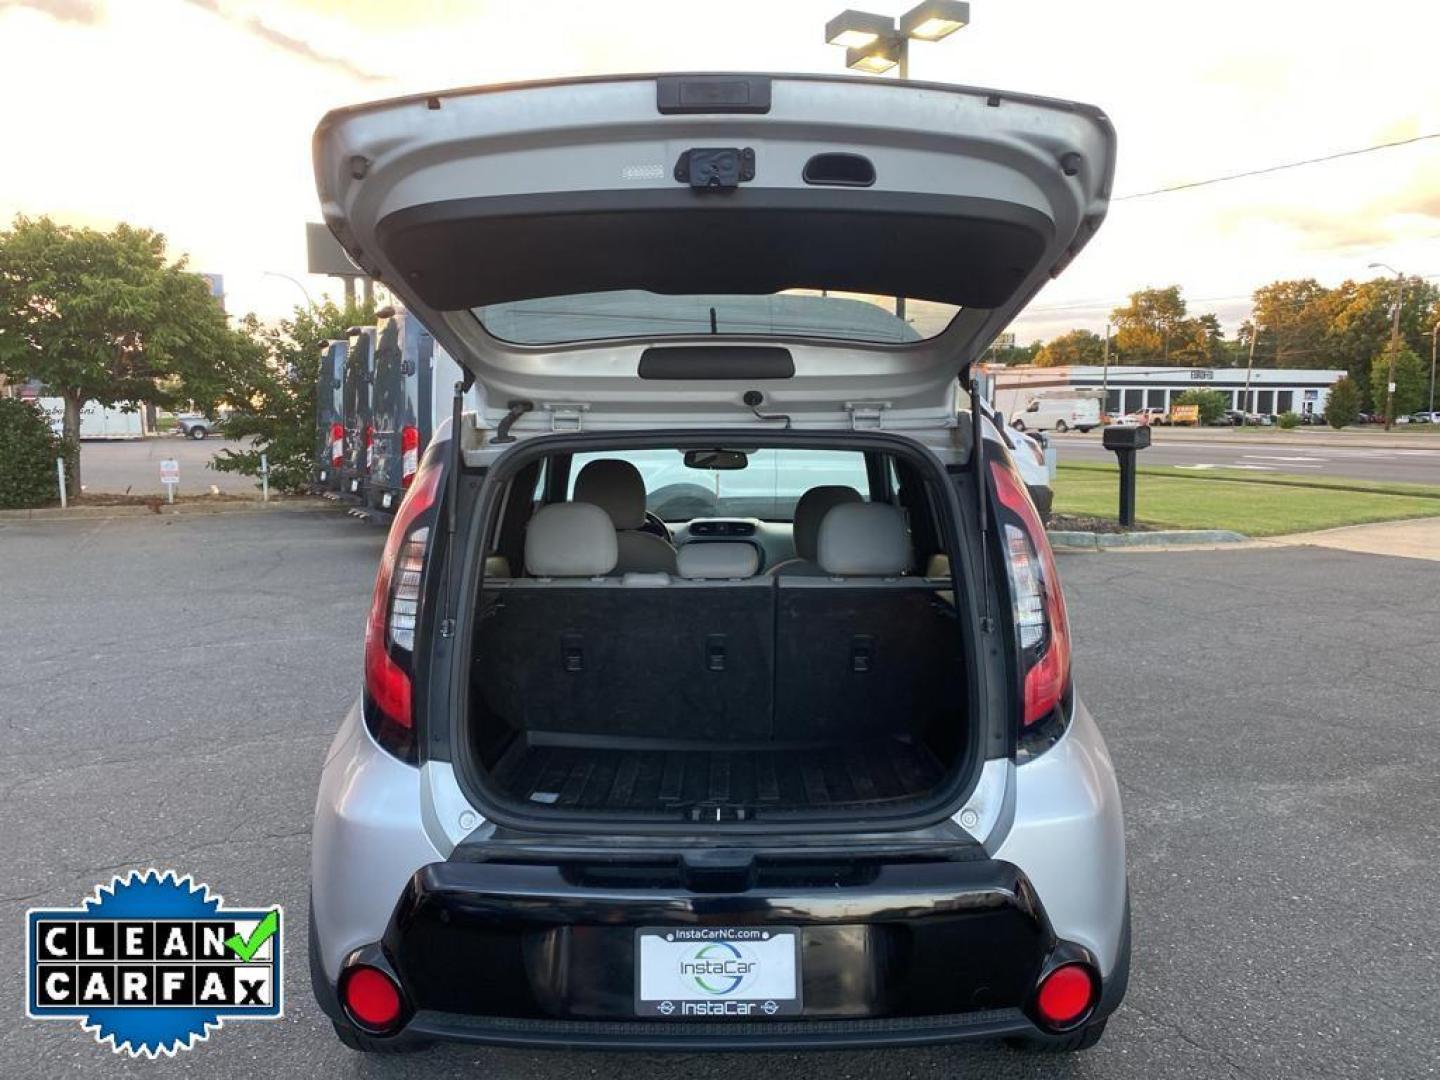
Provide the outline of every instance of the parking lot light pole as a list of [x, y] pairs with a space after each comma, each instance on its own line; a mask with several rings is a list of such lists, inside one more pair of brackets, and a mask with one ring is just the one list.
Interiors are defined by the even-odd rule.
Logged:
[[1432, 361], [1430, 379], [1428, 411], [1432, 414], [1431, 418], [1433, 423], [1435, 408], [1436, 353], [1437, 336], [1440, 336], [1440, 321], [1432, 327]]
[[1401, 310], [1403, 304], [1404, 274], [1385, 263], [1376, 262], [1369, 264], [1368, 269], [1382, 268], [1396, 275], [1396, 293], [1388, 353], [1389, 358], [1385, 416], [1385, 431], [1391, 431], [1394, 420], [1395, 367], [1399, 344], [1399, 329]]
[[[937, 42], [968, 25], [970, 20], [969, 3], [961, 0], [923, 0], [897, 20], [890, 16], [848, 9], [841, 12], [825, 24], [825, 40], [829, 44], [845, 48], [847, 67], [873, 75], [882, 75], [895, 68], [900, 79], [909, 79], [909, 41], [914, 40]], [[903, 321], [906, 314], [906, 299], [896, 296], [894, 309], [897, 317]]]

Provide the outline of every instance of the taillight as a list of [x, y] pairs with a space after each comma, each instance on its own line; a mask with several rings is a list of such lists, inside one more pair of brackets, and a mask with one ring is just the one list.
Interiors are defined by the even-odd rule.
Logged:
[[368, 471], [372, 468], [374, 453], [374, 428], [370, 425], [366, 425], [364, 432], [364, 467]]
[[1078, 1024], [1091, 1012], [1098, 997], [1098, 983], [1090, 968], [1081, 963], [1068, 963], [1055, 968], [1042, 980], [1035, 998], [1035, 1011], [1042, 1023], [1052, 1030], [1065, 1030]]
[[409, 487], [418, 469], [420, 434], [418, 428], [411, 426], [406, 426], [401, 433], [402, 473], [402, 486]]
[[358, 964], [343, 972], [340, 983], [340, 997], [351, 1020], [363, 1029], [376, 1034], [391, 1034], [399, 1027], [404, 1011], [403, 999], [398, 985], [390, 975], [373, 966]]
[[1003, 536], [1015, 627], [1020, 654], [1023, 685], [1022, 730], [1055, 715], [1069, 689], [1071, 656], [1068, 619], [1055, 562], [1045, 530], [1022, 482], [1008, 462], [991, 460], [991, 471], [1000, 505], [999, 524]]
[[378, 570], [366, 631], [365, 652], [365, 718], [372, 734], [380, 745], [404, 761], [417, 761], [412, 700], [413, 655], [417, 622], [420, 610], [426, 550], [430, 533], [429, 511], [435, 504], [442, 470], [431, 461], [418, 474], [396, 512]]
[[332, 466], [338, 468], [343, 465], [344, 437], [344, 429], [342, 424], [337, 422], [332, 424], [330, 431], [330, 447]]

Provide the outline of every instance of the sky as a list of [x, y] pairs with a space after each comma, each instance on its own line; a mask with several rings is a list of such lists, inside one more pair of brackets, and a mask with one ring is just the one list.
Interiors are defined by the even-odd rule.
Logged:
[[[332, 107], [403, 93], [529, 78], [661, 70], [843, 71], [843, 53], [823, 42], [823, 25], [846, 0], [589, 0], [489, 0], [0, 0], [0, 131], [0, 222], [22, 213], [104, 228], [121, 220], [161, 230], [193, 269], [224, 275], [229, 311], [276, 317], [311, 295], [339, 294], [336, 282], [305, 274], [304, 222], [318, 220], [309, 140], [319, 116]], [[943, 42], [911, 46], [912, 77], [1071, 98], [1100, 105], [1120, 134], [1117, 196], [1440, 131], [1440, 5], [1401, 0], [1211, 0], [1203, 4], [1121, 0], [971, 0], [972, 24]], [[1440, 279], [1440, 138], [1412, 145], [1198, 189], [1115, 202], [1099, 235], [1013, 326], [1023, 343], [1081, 326], [1101, 333], [1108, 312], [1136, 288], [1181, 284], [1193, 312], [1215, 311], [1231, 331], [1248, 315], [1251, 290], [1278, 277], [1313, 277], [1325, 284], [1373, 276], [1372, 261]], [[899, 15], [909, 3], [870, 0], [867, 9]]]

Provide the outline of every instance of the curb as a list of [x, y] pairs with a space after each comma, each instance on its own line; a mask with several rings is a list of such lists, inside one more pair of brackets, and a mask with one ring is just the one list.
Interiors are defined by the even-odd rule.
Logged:
[[1251, 537], [1227, 530], [1171, 530], [1129, 533], [1102, 533], [1060, 530], [1048, 533], [1052, 547], [1058, 550], [1102, 550], [1112, 548], [1151, 548], [1238, 543], [1249, 541]]
[[90, 520], [116, 518], [190, 516], [287, 510], [314, 511], [337, 508], [334, 503], [312, 499], [289, 499], [270, 502], [236, 502], [159, 504], [157, 510], [145, 505], [79, 506], [63, 509], [56, 507], [0, 511], [0, 523], [11, 521], [49, 521]]

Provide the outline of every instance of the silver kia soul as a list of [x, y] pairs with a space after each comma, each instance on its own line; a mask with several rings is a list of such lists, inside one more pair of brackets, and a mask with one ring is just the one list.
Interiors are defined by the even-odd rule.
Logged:
[[1021, 1045], [1074, 1051], [1095, 1044], [1126, 990], [1130, 944], [1122, 813], [1109, 755], [1072, 679], [1070, 625], [1047, 537], [1003, 441], [980, 410], [968, 369], [1022, 306], [1088, 242], [1108, 209], [1115, 149], [1110, 121], [1088, 105], [944, 85], [806, 76], [672, 75], [603, 78], [473, 89], [383, 102], [328, 114], [315, 136], [316, 171], [325, 218], [356, 263], [388, 285], [466, 371], [452, 418], [426, 452], [388, 535], [366, 631], [363, 692], [325, 758], [314, 825], [310, 953], [315, 994], [347, 1046], [381, 1052], [448, 1038], [507, 1045], [713, 1049], [877, 1046], [1003, 1037]]

